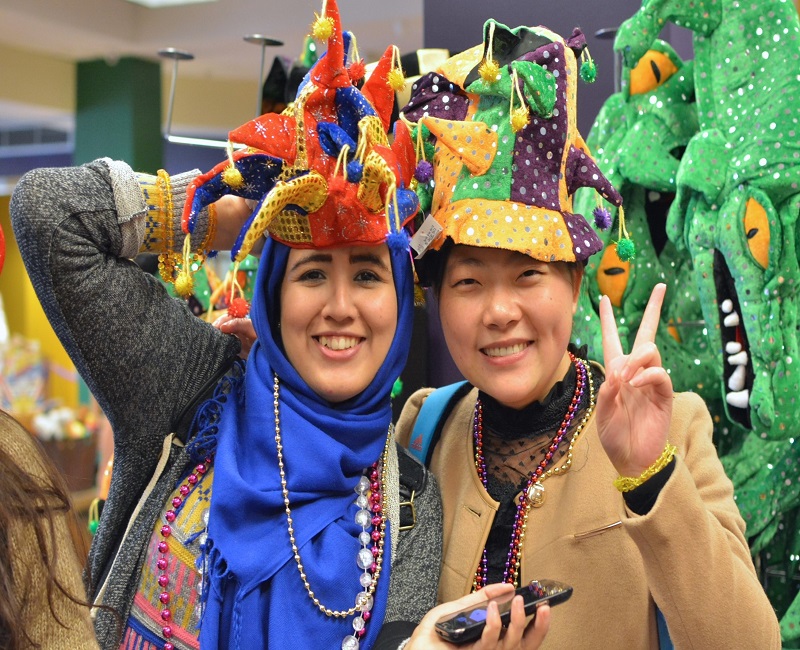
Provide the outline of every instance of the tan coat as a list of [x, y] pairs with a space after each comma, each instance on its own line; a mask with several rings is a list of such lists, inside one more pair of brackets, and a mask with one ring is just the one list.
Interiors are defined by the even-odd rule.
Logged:
[[[617, 475], [599, 440], [593, 415], [574, 446], [572, 467], [564, 476], [551, 476], [542, 483], [547, 493], [542, 507], [530, 510], [523, 550], [522, 583], [537, 578], [556, 579], [575, 587], [571, 599], [553, 609], [550, 632], [543, 647], [559, 649], [594, 648], [658, 648], [654, 600], [664, 614], [675, 648], [766, 650], [781, 647], [778, 620], [757, 579], [744, 534], [745, 526], [734, 501], [732, 486], [723, 469], [711, 441], [712, 425], [707, 409], [698, 395], [676, 393], [669, 441], [678, 447], [676, 467], [649, 514], [641, 517], [627, 510], [622, 496], [611, 483]], [[482, 486], [474, 466], [472, 420], [477, 393], [475, 389], [457, 404], [450, 416], [432, 458], [432, 468], [440, 484], [444, 511], [444, 552], [439, 598], [443, 603], [468, 593], [498, 505]], [[407, 445], [420, 407], [431, 390], [423, 389], [410, 397], [397, 424], [398, 441]]]
[[[12, 558], [15, 592], [21, 597], [23, 604], [23, 619], [19, 624], [25, 628], [32, 639], [44, 650], [93, 650], [98, 648], [88, 607], [71, 602], [57, 587], [53, 588], [53, 607], [58, 619], [53, 614], [48, 603], [46, 590], [47, 573], [40, 557], [35, 535], [29, 522], [11, 526], [8, 534], [9, 552]], [[47, 481], [46, 470], [40, 460], [41, 451], [27, 431], [6, 413], [0, 411], [0, 444], [9, 456], [24, 470], [34, 477]], [[81, 576], [81, 567], [69, 530], [66, 512], [60, 512], [53, 518], [57, 550], [54, 574], [63, 587], [78, 600], [86, 601], [86, 595]], [[53, 549], [50, 545], [49, 529], [45, 526], [48, 557], [53, 558]]]

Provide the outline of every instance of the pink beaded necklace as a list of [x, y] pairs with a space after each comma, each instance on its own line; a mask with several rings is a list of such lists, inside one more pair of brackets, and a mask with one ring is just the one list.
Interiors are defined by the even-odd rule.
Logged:
[[169, 640], [173, 637], [172, 618], [172, 613], [169, 607], [172, 596], [168, 590], [170, 583], [170, 578], [167, 572], [169, 564], [169, 539], [172, 533], [172, 525], [177, 517], [177, 512], [182, 506], [194, 487], [199, 483], [201, 477], [206, 473], [211, 462], [210, 456], [202, 462], [198, 464], [179, 488], [179, 496], [174, 497], [171, 503], [172, 507], [165, 514], [166, 524], [162, 525], [160, 532], [161, 540], [158, 545], [159, 556], [156, 565], [160, 572], [157, 581], [162, 590], [159, 596], [159, 601], [163, 607], [160, 614], [162, 621], [162, 632], [165, 642], [162, 646], [163, 650], [174, 650], [174, 644]]
[[[577, 371], [576, 386], [571, 402], [556, 434], [553, 438], [544, 457], [534, 471], [530, 472], [525, 488], [522, 493], [516, 510], [512, 534], [503, 575], [503, 582], [519, 586], [521, 556], [529, 510], [539, 495], [536, 488], [542, 488], [539, 484], [541, 479], [573, 421], [580, 404], [587, 381], [591, 381], [586, 364], [571, 353], [568, 354]], [[483, 453], [482, 406], [480, 398], [476, 402], [473, 423], [473, 433], [475, 452], [475, 463], [478, 475], [484, 487], [488, 486], [488, 475]], [[480, 564], [475, 573], [473, 581], [473, 592], [486, 586], [488, 570], [487, 551], [484, 547]]]

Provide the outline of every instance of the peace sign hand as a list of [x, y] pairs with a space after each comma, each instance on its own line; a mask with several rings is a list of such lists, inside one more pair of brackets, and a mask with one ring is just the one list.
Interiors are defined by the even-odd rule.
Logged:
[[672, 415], [673, 390], [670, 376], [662, 366], [659, 350], [654, 342], [666, 288], [666, 284], [659, 284], [654, 287], [647, 305], [630, 355], [623, 353], [610, 300], [604, 295], [600, 302], [600, 313], [606, 378], [599, 392], [596, 407], [596, 414], [599, 437], [610, 460], [621, 476], [637, 477], [658, 459], [664, 449]]

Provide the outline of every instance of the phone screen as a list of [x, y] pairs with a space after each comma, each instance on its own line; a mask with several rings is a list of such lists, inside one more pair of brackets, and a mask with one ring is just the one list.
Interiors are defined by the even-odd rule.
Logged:
[[516, 592], [511, 593], [485, 601], [485, 602], [475, 606], [475, 608], [465, 612], [460, 612], [452, 621], [458, 625], [467, 625], [471, 623], [484, 623], [487, 617], [488, 604], [491, 602], [497, 603], [500, 614], [510, 611], [510, 606]]
[[486, 621], [489, 602], [497, 603], [502, 623], [507, 626], [510, 616], [511, 603], [516, 595], [523, 595], [526, 615], [535, 614], [536, 605], [540, 602], [548, 601], [552, 606], [568, 599], [573, 589], [565, 584], [547, 580], [534, 581], [514, 591], [486, 601], [472, 607], [441, 618], [436, 624], [436, 629], [439, 634], [448, 640], [457, 643], [475, 639], [479, 636]]

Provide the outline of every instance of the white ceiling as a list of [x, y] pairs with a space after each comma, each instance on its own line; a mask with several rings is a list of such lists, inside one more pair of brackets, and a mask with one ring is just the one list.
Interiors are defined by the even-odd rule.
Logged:
[[[321, 0], [217, 0], [200, 4], [156, 9], [149, 9], [124, 0], [0, 0], [0, 43], [17, 49], [34, 51], [71, 61], [125, 56], [156, 57], [158, 50], [172, 47], [192, 53], [195, 59], [179, 63], [179, 76], [244, 80], [257, 80], [261, 59], [261, 47], [243, 41], [245, 35], [261, 34], [282, 40], [285, 46], [266, 48], [265, 75], [276, 53], [296, 59], [316, 13], [321, 10]], [[403, 53], [422, 47], [422, 0], [338, 0], [343, 27], [355, 33], [361, 56], [368, 61], [376, 60], [390, 43], [396, 44]], [[0, 125], [15, 119], [13, 104], [0, 102]], [[164, 61], [165, 70], [172, 70], [172, 63]]]

